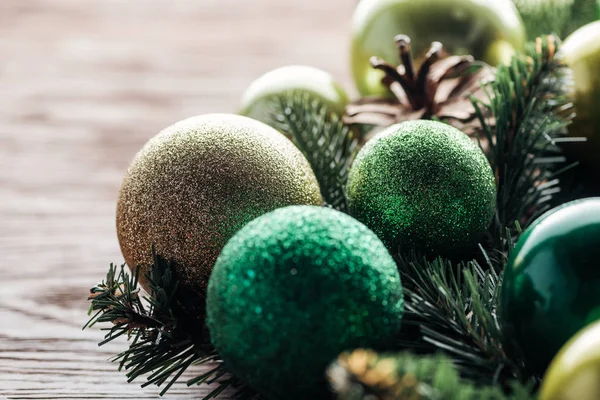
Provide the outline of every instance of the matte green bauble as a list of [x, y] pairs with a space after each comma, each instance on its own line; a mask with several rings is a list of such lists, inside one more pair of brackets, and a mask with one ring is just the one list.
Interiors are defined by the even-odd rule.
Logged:
[[279, 96], [291, 93], [309, 93], [330, 107], [332, 111], [342, 115], [349, 100], [348, 96], [344, 90], [331, 74], [317, 68], [306, 66], [287, 66], [270, 71], [253, 82], [243, 95], [239, 114], [270, 124], [271, 122], [272, 103]]
[[476, 243], [488, 227], [495, 212], [496, 186], [492, 170], [483, 152], [469, 137], [457, 129], [440, 122], [417, 120], [394, 125], [381, 132], [367, 143], [359, 153], [350, 171], [348, 189], [350, 214], [367, 225], [379, 236], [392, 252], [415, 249], [440, 254], [448, 254], [462, 251]]
[[413, 53], [418, 59], [422, 58], [432, 42], [441, 41], [449, 52], [458, 55], [469, 54], [492, 65], [508, 61], [514, 49], [521, 50], [525, 40], [525, 32], [520, 18], [511, 0], [362, 0], [356, 8], [352, 23], [352, 40], [351, 55], [354, 80], [359, 91], [363, 96], [372, 95], [384, 95], [388, 92], [381, 83], [382, 72], [371, 68], [370, 61], [371, 56], [377, 56], [394, 65], [400, 65], [398, 52], [393, 38], [401, 33], [410, 37]]
[[561, 347], [580, 329], [600, 318], [600, 198], [591, 198], [567, 203], [543, 215], [523, 233], [511, 254], [505, 270], [502, 297], [502, 320], [507, 331], [519, 344], [530, 365], [538, 372], [543, 372]]
[[565, 344], [550, 365], [544, 377], [540, 393], [540, 400], [600, 400], [600, 322], [595, 322], [579, 332]]
[[214, 346], [232, 372], [256, 390], [271, 399], [329, 399], [325, 375], [326, 366], [342, 351], [359, 347], [378, 348], [392, 344], [398, 333], [403, 310], [403, 293], [396, 264], [376, 235], [359, 222], [347, 215], [328, 208], [304, 206], [292, 206], [273, 211], [249, 223], [228, 242], [218, 259], [209, 283], [207, 302], [207, 322]]
[[212, 114], [187, 119], [165, 129], [147, 143], [135, 157], [124, 178], [118, 200], [116, 220], [118, 237], [123, 255], [129, 267], [141, 267], [140, 282], [147, 288], [145, 274], [152, 262], [151, 248], [154, 244], [157, 254], [174, 261], [174, 270], [184, 289], [204, 298], [209, 275], [218, 256], [226, 242], [244, 225], [260, 215], [280, 207], [298, 204], [320, 205], [322, 201], [317, 181], [307, 161], [297, 148], [279, 132], [264, 124], [246, 117], [223, 114]]
[[573, 122], [569, 127], [569, 132], [571, 136], [588, 138], [584, 145], [578, 143], [565, 146], [566, 150], [583, 163], [600, 172], [600, 128], [600, 21], [596, 21], [581, 28], [568, 37], [561, 47], [560, 53], [567, 65], [573, 70], [575, 107], [576, 116]]

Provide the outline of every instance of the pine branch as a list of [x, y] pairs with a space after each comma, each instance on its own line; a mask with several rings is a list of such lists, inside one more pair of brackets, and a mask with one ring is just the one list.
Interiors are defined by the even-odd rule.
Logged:
[[340, 400], [532, 400], [536, 398], [532, 393], [532, 385], [523, 385], [517, 382], [511, 383], [511, 394], [505, 394], [499, 386], [475, 386], [471, 382], [460, 379], [459, 374], [449, 359], [441, 355], [427, 356], [415, 356], [408, 353], [380, 354], [366, 350], [359, 349], [349, 353], [343, 353], [328, 370], [328, 378]]
[[596, 20], [600, 17], [600, 0], [573, 0], [573, 4], [571, 8], [569, 24], [568, 22], [561, 33], [561, 38], [565, 38], [580, 27]]
[[522, 16], [528, 37], [532, 39], [542, 35], [553, 34], [562, 35], [567, 27], [570, 23], [571, 15], [571, 10], [573, 6], [574, 0], [512, 0]]
[[514, 227], [517, 222], [524, 227], [550, 208], [553, 195], [560, 191], [558, 176], [568, 166], [564, 166], [565, 159], [559, 146], [561, 142], [576, 141], [580, 139], [567, 138], [567, 127], [574, 114], [572, 101], [567, 94], [572, 83], [570, 71], [555, 57], [558, 45], [557, 37], [549, 36], [528, 44], [525, 54], [514, 55], [510, 66], [499, 66], [494, 80], [484, 85], [488, 100], [484, 102], [472, 98], [485, 140], [492, 144], [487, 154], [496, 176], [498, 189], [497, 202], [497, 215], [490, 231], [493, 244], [491, 248], [506, 252], [504, 233], [506, 227]]
[[571, 33], [581, 26], [593, 21], [597, 18], [597, 13], [600, 6], [597, 0], [512, 0], [523, 18], [527, 36], [532, 39], [542, 35], [555, 34], [564, 39]]
[[484, 268], [475, 261], [456, 264], [440, 258], [433, 261], [419, 259], [415, 256], [399, 257], [397, 261], [402, 276], [405, 293], [405, 314], [403, 318], [403, 330], [399, 345], [404, 349], [410, 349], [418, 353], [433, 353], [441, 351], [450, 356], [463, 377], [484, 385], [504, 385], [511, 380], [523, 380], [526, 376], [524, 363], [513, 348], [505, 349], [511, 344], [509, 339], [504, 337], [497, 315], [497, 311], [500, 301], [502, 278], [491, 264], [491, 260], [482, 248], [483, 255], [488, 265]]
[[90, 290], [89, 300], [91, 300], [90, 313], [94, 314], [84, 328], [90, 328], [98, 323], [112, 323], [112, 328], [104, 328], [107, 332], [100, 346], [112, 341], [122, 336], [126, 336], [130, 342], [128, 348], [110, 360], [119, 363], [119, 371], [124, 369], [129, 383], [145, 374], [146, 380], [142, 387], [154, 384], [158, 386], [165, 385], [159, 395], [163, 396], [190, 366], [213, 363], [215, 367], [207, 372], [188, 381], [188, 385], [217, 383], [216, 388], [204, 398], [209, 399], [228, 389], [232, 390], [235, 399], [244, 400], [256, 400], [260, 398], [256, 393], [245, 386], [235, 377], [230, 374], [214, 350], [211, 344], [194, 336], [194, 329], [186, 322], [185, 305], [181, 303], [177, 296], [179, 286], [172, 273], [172, 265], [157, 255], [153, 250], [154, 263], [148, 277], [150, 292], [148, 296], [141, 297], [138, 285], [138, 271], [129, 276], [124, 265], [119, 268], [111, 264], [105, 280]]
[[274, 124], [278, 129], [291, 138], [295, 144], [307, 158], [315, 174], [320, 185], [322, 194], [326, 204], [340, 211], [347, 212], [347, 202], [346, 185], [349, 169], [357, 149], [357, 140], [352, 130], [342, 122], [341, 117], [331, 111], [325, 104], [307, 92], [286, 95], [278, 97], [274, 104], [273, 118]]

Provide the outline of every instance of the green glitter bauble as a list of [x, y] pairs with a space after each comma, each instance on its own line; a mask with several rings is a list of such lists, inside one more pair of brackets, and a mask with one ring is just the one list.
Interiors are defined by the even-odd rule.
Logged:
[[332, 209], [306, 206], [292, 206], [273, 211], [249, 223], [228, 242], [218, 259], [210, 279], [207, 297], [207, 322], [213, 344], [229, 368], [252, 387], [270, 399], [310, 399], [329, 398], [325, 375], [326, 366], [343, 351], [360, 347], [379, 347], [391, 344], [398, 333], [403, 310], [403, 295], [397, 266], [378, 237], [362, 224], [349, 216]]
[[174, 261], [174, 270], [184, 290], [191, 290], [193, 294], [204, 298], [209, 275], [218, 256], [226, 242], [246, 223], [263, 214], [280, 207], [297, 204], [320, 205], [322, 201], [317, 181], [307, 161], [298, 149], [284, 136], [269, 126], [246, 117], [223, 114], [213, 114], [186, 119], [166, 129], [150, 140], [136, 156], [124, 178], [119, 195], [116, 220], [118, 237], [124, 258], [130, 267], [141, 267], [141, 284], [146, 287], [145, 274], [152, 262], [151, 249], [154, 244], [158, 255]]
[[504, 273], [501, 316], [506, 332], [519, 344], [531, 368], [542, 373], [563, 345], [582, 328], [600, 319], [600, 198], [590, 198], [564, 204], [540, 217], [522, 234], [512, 252]]
[[282, 67], [268, 72], [253, 82], [243, 94], [240, 109], [240, 114], [256, 119], [267, 124], [271, 124], [272, 102], [279, 96], [294, 93], [308, 93], [326, 105], [333, 111], [340, 115], [344, 114], [346, 105], [350, 102], [348, 96], [340, 84], [327, 72], [314, 67], [297, 65]]
[[492, 170], [483, 152], [469, 137], [455, 128], [440, 122], [417, 120], [391, 126], [370, 140], [359, 153], [349, 174], [348, 192], [350, 214], [368, 226], [379, 236], [392, 252], [415, 249], [442, 254], [454, 253], [473, 245], [488, 227], [495, 212], [496, 187]]

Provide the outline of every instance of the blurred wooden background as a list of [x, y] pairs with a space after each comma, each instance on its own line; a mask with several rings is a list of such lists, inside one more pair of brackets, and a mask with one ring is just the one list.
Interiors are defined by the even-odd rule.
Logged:
[[[0, 0], [0, 399], [60, 399], [89, 398], [134, 399], [157, 398], [158, 388], [139, 389], [139, 383], [126, 384], [124, 375], [106, 360], [122, 346], [112, 345], [100, 348], [96, 344], [103, 334], [99, 330], [81, 331], [86, 318], [88, 288], [103, 278], [110, 262], [122, 262], [114, 227], [115, 202], [122, 175], [135, 152], [157, 131], [184, 117], [211, 112], [234, 112], [240, 95], [252, 79], [272, 68], [289, 64], [309, 64], [329, 70], [347, 84], [349, 80], [348, 54], [350, 21], [354, 0]], [[166, 398], [200, 398], [206, 389], [188, 388], [179, 383]]]

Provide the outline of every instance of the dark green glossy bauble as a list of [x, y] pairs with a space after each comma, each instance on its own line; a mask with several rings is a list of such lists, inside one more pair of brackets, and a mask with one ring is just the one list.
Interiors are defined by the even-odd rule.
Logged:
[[279, 96], [295, 93], [308, 93], [328, 106], [339, 115], [343, 115], [345, 108], [349, 101], [348, 95], [339, 83], [328, 72], [309, 66], [286, 66], [268, 72], [253, 82], [243, 94], [239, 113], [270, 125], [273, 102]]
[[218, 259], [210, 279], [207, 300], [207, 322], [213, 344], [232, 372], [256, 390], [271, 399], [319, 399], [332, 397], [327, 388], [325, 371], [328, 364], [343, 351], [360, 347], [377, 348], [391, 344], [398, 333], [403, 310], [402, 288], [396, 264], [376, 235], [359, 222], [349, 216], [332, 209], [306, 206], [294, 206], [273, 211], [249, 223], [228, 242]]
[[226, 114], [210, 114], [187, 119], [168, 127], [149, 141], [134, 158], [123, 180], [118, 199], [116, 221], [118, 238], [123, 255], [129, 267], [141, 267], [140, 282], [147, 288], [145, 276], [152, 262], [151, 248], [155, 246], [157, 254], [174, 262], [174, 270], [184, 289], [204, 298], [208, 277], [223, 246], [244, 224], [265, 213], [280, 207], [297, 204], [321, 205], [322, 201], [319, 186], [307, 160], [297, 148], [279, 132], [264, 124], [246, 117]]
[[531, 367], [538, 372], [543, 372], [561, 347], [578, 331], [600, 317], [600, 198], [591, 198], [567, 203], [543, 215], [523, 233], [511, 254], [505, 270], [502, 297], [502, 319], [507, 331], [519, 344]]
[[579, 332], [565, 344], [550, 365], [544, 377], [540, 393], [540, 400], [600, 400], [600, 322], [595, 322]]
[[492, 65], [508, 61], [514, 49], [521, 50], [525, 40], [525, 32], [520, 18], [511, 0], [362, 0], [358, 5], [353, 16], [351, 57], [354, 80], [361, 95], [383, 95], [387, 93], [385, 87], [381, 84], [382, 72], [371, 68], [370, 57], [376, 56], [396, 65], [400, 63], [398, 51], [393, 38], [402, 33], [410, 37], [413, 53], [417, 59], [422, 58], [433, 41], [440, 41], [447, 50], [455, 54], [469, 54]]
[[493, 172], [482, 150], [466, 135], [457, 129], [441, 122], [418, 120], [391, 126], [370, 140], [359, 153], [350, 171], [348, 189], [350, 214], [364, 223], [375, 232], [392, 252], [415, 249], [440, 254], [448, 254], [459, 252], [476, 243], [488, 227], [495, 212], [496, 188]]
[[576, 116], [569, 128], [569, 135], [577, 137], [587, 137], [587, 142], [583, 144], [579, 143], [564, 146], [567, 151], [580, 161], [597, 172], [600, 172], [600, 42], [600, 20], [580, 28], [567, 38], [561, 47], [560, 53], [562, 58], [573, 71], [575, 108]]

